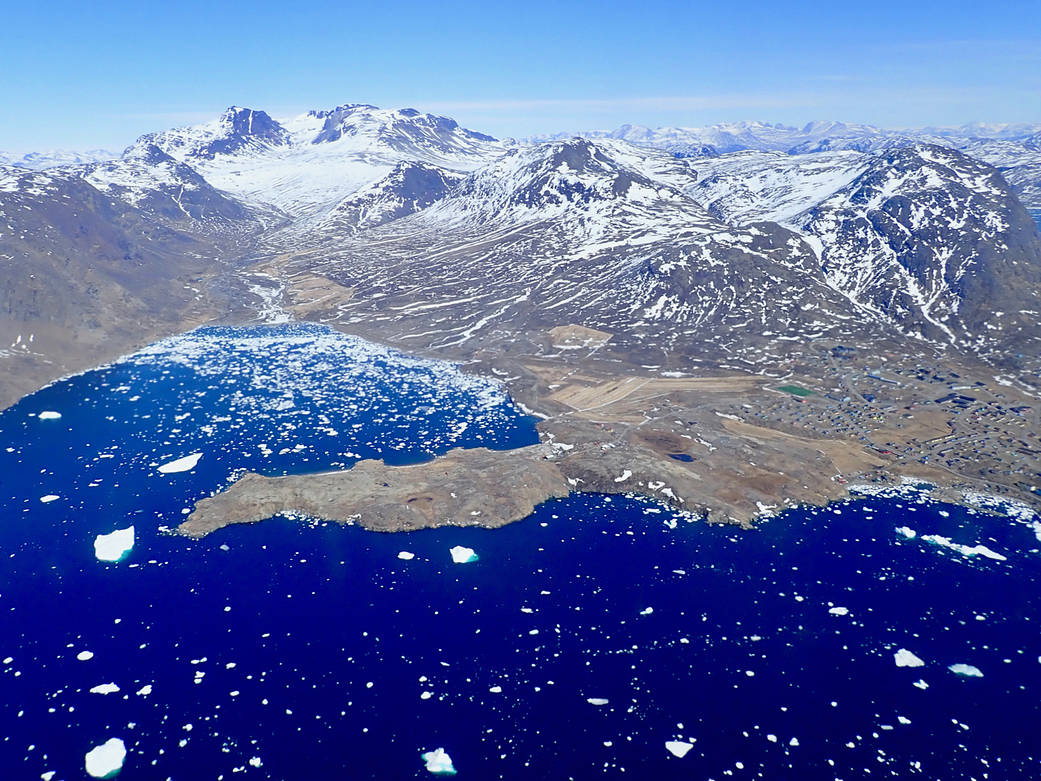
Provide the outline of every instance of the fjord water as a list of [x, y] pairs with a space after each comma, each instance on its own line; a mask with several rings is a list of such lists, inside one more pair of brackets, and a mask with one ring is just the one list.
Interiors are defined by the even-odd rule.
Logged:
[[[631, 498], [578, 495], [541, 505], [531, 518], [501, 529], [449, 528], [397, 535], [282, 518], [224, 529], [198, 542], [167, 534], [194, 501], [227, 484], [243, 468], [274, 475], [347, 467], [364, 456], [408, 464], [457, 446], [515, 447], [536, 441], [535, 429], [495, 384], [315, 327], [285, 326], [261, 329], [202, 329], [103, 368], [51, 385], [0, 414], [0, 541], [0, 627], [0, 765], [6, 778], [82, 778], [85, 752], [115, 736], [126, 743], [125, 778], [420, 778], [428, 775], [419, 754], [443, 747], [463, 778], [944, 778], [1035, 778], [1041, 713], [1041, 551], [1033, 518], [1010, 518], [932, 502], [925, 493], [867, 497], [822, 509], [792, 510], [750, 532], [695, 522]], [[116, 564], [94, 558], [94, 537], [134, 524], [135, 548]], [[157, 467], [201, 452], [194, 470], [164, 474]], [[455, 565], [448, 551], [457, 544], [475, 549], [478, 561]], [[893, 654], [904, 648], [922, 660], [921, 667], [897, 667]], [[985, 546], [992, 556], [966, 553], [942, 541]], [[693, 744], [682, 759], [665, 749], [667, 740]], [[954, 674], [956, 663], [978, 667], [982, 677]], [[110, 682], [120, 691], [102, 695], [89, 690]]]

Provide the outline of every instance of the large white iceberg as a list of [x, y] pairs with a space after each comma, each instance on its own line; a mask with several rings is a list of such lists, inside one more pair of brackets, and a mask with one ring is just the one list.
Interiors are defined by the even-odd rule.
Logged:
[[953, 542], [950, 538], [944, 537], [940, 535], [924, 535], [921, 539], [927, 542], [959, 552], [963, 555], [972, 557], [978, 555], [997, 561], [1006, 561], [1007, 557], [990, 549], [982, 544], [978, 544], [974, 546], [970, 546]]
[[450, 549], [450, 551], [453, 562], [457, 564], [463, 564], [477, 561], [479, 557], [472, 548], [461, 546], [456, 546]]
[[134, 525], [124, 529], [118, 529], [108, 534], [97, 535], [94, 542], [95, 555], [98, 560], [103, 561], [115, 562], [120, 560], [133, 548], [135, 540]]
[[37, 416], [39, 420], [54, 420], [62, 418], [61, 412], [53, 411], [48, 410], [40, 412]]
[[435, 750], [421, 754], [421, 757], [425, 763], [426, 769], [433, 774], [451, 776], [457, 773], [450, 757], [442, 747]]
[[670, 753], [679, 758], [683, 758], [693, 747], [693, 744], [684, 741], [674, 740], [666, 741], [665, 746]]
[[897, 667], [919, 667], [924, 666], [925, 662], [920, 658], [909, 650], [901, 648], [894, 655], [894, 660]]
[[948, 669], [955, 674], [965, 677], [983, 677], [983, 672], [976, 666], [963, 663], [957, 663], [949, 666]]
[[164, 474], [188, 471], [194, 468], [202, 456], [202, 453], [195, 453], [166, 463], [158, 467], [158, 471]]
[[127, 753], [124, 742], [118, 738], [111, 738], [103, 744], [94, 748], [85, 755], [85, 767], [87, 774], [94, 778], [112, 778], [119, 774]]
[[113, 683], [105, 683], [92, 687], [89, 691], [96, 694], [105, 694], [118, 693], [120, 690], [119, 686]]

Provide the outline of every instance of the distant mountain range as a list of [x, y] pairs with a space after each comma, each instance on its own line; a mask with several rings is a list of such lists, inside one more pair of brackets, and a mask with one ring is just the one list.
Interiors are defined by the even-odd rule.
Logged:
[[1041, 353], [1041, 237], [1026, 208], [1041, 214], [1041, 125], [982, 125], [902, 131], [818, 121], [801, 128], [755, 123], [650, 130], [639, 126], [520, 142], [502, 141], [417, 110], [347, 104], [286, 119], [236, 106], [206, 124], [147, 134], [113, 160], [100, 153], [58, 160], [45, 170], [31, 171], [25, 158], [0, 166], [0, 258], [12, 281], [0, 295], [0, 344], [32, 330], [59, 340], [60, 330], [89, 316], [102, 334], [109, 319], [140, 317], [148, 310], [159, 334], [200, 307], [241, 308], [259, 273], [268, 275], [290, 299], [301, 278], [335, 285], [339, 295], [308, 303], [307, 316], [348, 325], [420, 349], [472, 350], [489, 339], [536, 345], [556, 325], [577, 324], [613, 333], [612, 345], [661, 363], [662, 356], [723, 356], [761, 366], [809, 339], [866, 340], [911, 351], [923, 344], [1012, 365]]

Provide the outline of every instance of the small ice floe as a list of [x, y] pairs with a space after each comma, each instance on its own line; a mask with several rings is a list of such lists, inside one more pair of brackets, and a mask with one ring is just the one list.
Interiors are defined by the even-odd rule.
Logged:
[[897, 667], [921, 667], [926, 663], [920, 658], [909, 650], [901, 648], [894, 655], [894, 660]]
[[62, 417], [61, 413], [54, 411], [48, 410], [40, 412], [37, 416], [39, 420], [56, 420]]
[[402, 551], [397, 554], [397, 558], [401, 560], [411, 560], [415, 558], [415, 554], [407, 551]]
[[977, 667], [973, 665], [962, 663], [957, 663], [949, 666], [948, 669], [955, 674], [965, 677], [983, 677], [983, 672]]
[[59, 495], [50, 494], [40, 497], [40, 503], [49, 503], [55, 501], [61, 497], [57, 496]]
[[675, 740], [665, 741], [665, 747], [670, 753], [678, 758], [682, 758], [693, 748], [693, 744], [683, 741]]
[[840, 616], [844, 616], [848, 615], [849, 611], [848, 607], [837, 606], [829, 608], [829, 614]]
[[980, 555], [987, 558], [999, 561], [1006, 561], [1007, 557], [990, 549], [982, 544], [978, 544], [974, 546], [969, 546], [953, 542], [950, 538], [945, 537], [938, 535], [923, 535], [922, 540], [960, 553], [966, 556], [973, 556]]
[[896, 528], [896, 532], [909, 539], [915, 538], [917, 534], [915, 530], [905, 526], [901, 526]]
[[164, 474], [184, 472], [194, 469], [203, 454], [201, 453], [195, 453], [163, 464], [158, 467], [158, 471]]
[[471, 563], [477, 561], [479, 557], [472, 548], [461, 546], [455, 546], [449, 550], [453, 561], [455, 564], [462, 564]]
[[147, 696], [151, 694], [153, 690], [152, 684], [146, 684], [139, 689], [136, 693], [136, 695], [141, 696]]
[[85, 650], [78, 653], [76, 658], [81, 661], [87, 661], [93, 658], [94, 655], [93, 652]]
[[457, 773], [450, 757], [442, 747], [435, 750], [421, 754], [421, 758], [425, 763], [426, 770], [435, 775], [442, 775], [451, 776]]
[[602, 698], [592, 697], [586, 699], [587, 703], [596, 706], [602, 706], [607, 705], [610, 701], [606, 698]]
[[114, 693], [118, 693], [120, 690], [119, 686], [113, 683], [105, 683], [93, 687], [88, 691], [91, 693], [100, 694], [104, 695]]
[[94, 542], [95, 557], [100, 561], [116, 562], [125, 557], [134, 546], [135, 538], [134, 526], [132, 525], [125, 529], [118, 529], [108, 534], [97, 535]]
[[640, 611], [640, 615], [651, 615], [653, 612], [653, 607], [646, 607], [646, 608]]
[[497, 694], [502, 693], [502, 687], [497, 685], [496, 685], [489, 688], [489, 692], [492, 693]]
[[248, 762], [249, 765], [255, 768], [260, 768], [263, 764], [260, 757], [252, 757]]
[[124, 742], [118, 738], [111, 738], [103, 744], [94, 748], [85, 755], [85, 769], [89, 776], [103, 779], [115, 777], [122, 768], [127, 753]]

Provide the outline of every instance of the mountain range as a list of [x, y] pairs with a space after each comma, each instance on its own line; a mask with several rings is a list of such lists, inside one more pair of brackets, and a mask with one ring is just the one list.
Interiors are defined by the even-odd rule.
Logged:
[[548, 351], [548, 330], [570, 323], [613, 335], [609, 350], [656, 365], [690, 366], [692, 361], [727, 361], [762, 368], [783, 360], [793, 346], [815, 340], [868, 342], [898, 350], [941, 349], [1029, 374], [1041, 350], [1041, 237], [1030, 213], [1041, 214], [1041, 125], [981, 125], [904, 132], [822, 121], [801, 128], [755, 123], [650, 130], [639, 126], [526, 141], [500, 140], [419, 111], [348, 104], [281, 120], [255, 109], [233, 107], [208, 123], [147, 134], [113, 160], [102, 155], [45, 162], [41, 156], [0, 165], [0, 261], [10, 282], [0, 296], [0, 356], [25, 378], [4, 400], [93, 357], [204, 319], [236, 317], [273, 301], [295, 313], [421, 350], [467, 355], [493, 344]]

